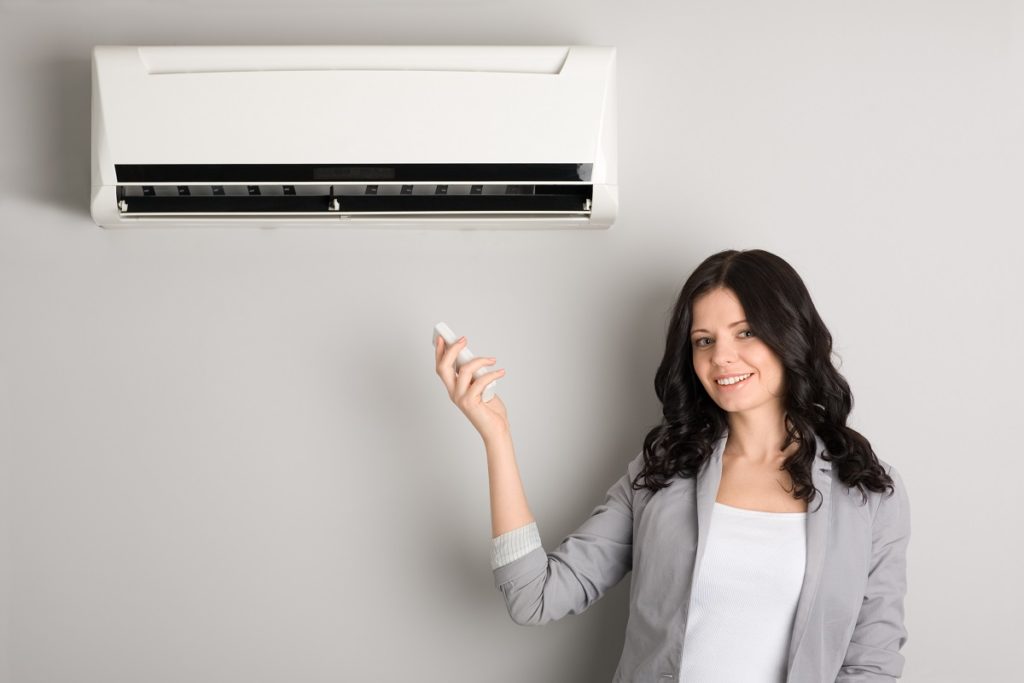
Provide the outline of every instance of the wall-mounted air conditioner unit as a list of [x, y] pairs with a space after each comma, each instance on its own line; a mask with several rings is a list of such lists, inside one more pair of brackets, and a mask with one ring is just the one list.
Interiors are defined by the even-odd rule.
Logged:
[[285, 225], [469, 228], [607, 228], [617, 213], [615, 49], [602, 47], [401, 46], [183, 46], [149, 47], [97, 46], [93, 53], [91, 216], [102, 227]]

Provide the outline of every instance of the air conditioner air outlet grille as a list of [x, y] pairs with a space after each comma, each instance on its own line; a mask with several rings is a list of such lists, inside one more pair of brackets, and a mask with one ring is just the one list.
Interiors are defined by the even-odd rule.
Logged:
[[590, 213], [594, 188], [589, 185], [410, 185], [411, 191], [400, 185], [343, 186], [329, 185], [252, 185], [119, 186], [116, 194], [120, 215], [171, 214], [316, 214], [332, 212], [350, 214], [410, 214], [419, 212], [442, 213], [567, 212]]
[[373, 184], [353, 183], [319, 184], [268, 183], [254, 184], [215, 184], [190, 182], [179, 184], [130, 185], [124, 184], [118, 186], [119, 198], [138, 197], [224, 196], [233, 197], [262, 196], [367, 196], [449, 195], [496, 196], [542, 194], [571, 194], [581, 196], [590, 196], [591, 185], [519, 184], [487, 183], [475, 184], [453, 183], [385, 183]]

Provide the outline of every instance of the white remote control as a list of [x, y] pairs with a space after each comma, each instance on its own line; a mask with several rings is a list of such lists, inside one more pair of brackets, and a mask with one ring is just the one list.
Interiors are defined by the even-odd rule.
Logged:
[[[444, 322], [440, 322], [435, 325], [433, 335], [432, 342], [435, 348], [437, 340], [439, 336], [443, 338], [448, 346], [453, 344], [459, 339], [450, 328]], [[469, 350], [468, 345], [460, 350], [456, 358], [456, 371], [464, 365], [476, 356]], [[487, 385], [482, 393], [482, 399], [485, 403], [493, 398], [494, 390], [494, 386], [498, 380], [494, 380]], [[474, 380], [484, 375], [492, 371], [491, 366], [483, 366], [473, 373]]]

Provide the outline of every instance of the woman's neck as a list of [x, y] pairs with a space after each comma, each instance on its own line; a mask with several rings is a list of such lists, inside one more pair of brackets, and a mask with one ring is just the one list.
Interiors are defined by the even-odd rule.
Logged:
[[723, 455], [745, 461], [751, 464], [775, 464], [787, 458], [800, 446], [797, 442], [789, 445], [785, 452], [781, 449], [786, 437], [784, 415], [755, 415], [733, 413], [729, 415], [729, 433]]

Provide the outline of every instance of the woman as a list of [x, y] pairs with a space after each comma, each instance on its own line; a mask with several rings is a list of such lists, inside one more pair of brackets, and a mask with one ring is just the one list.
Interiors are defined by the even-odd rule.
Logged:
[[799, 275], [782, 258], [760, 249], [716, 253], [699, 265], [683, 287], [670, 322], [665, 353], [655, 377], [655, 391], [663, 407], [663, 421], [647, 435], [642, 449], [587, 520], [551, 552], [544, 551], [518, 475], [505, 406], [497, 396], [485, 404], [480, 392], [503, 371], [485, 374], [474, 381], [471, 373], [495, 358], [476, 358], [455, 374], [452, 363], [465, 338], [446, 349], [442, 339], [436, 349], [436, 367], [452, 399], [481, 434], [487, 451], [492, 519], [492, 569], [513, 620], [519, 624], [541, 624], [584, 611], [631, 571], [630, 607], [624, 647], [613, 681], [765, 682], [890, 681], [902, 675], [907, 551], [910, 532], [909, 501], [899, 473], [875, 455], [867, 439], [845, 424], [853, 402], [848, 383], [831, 363], [832, 339]]

